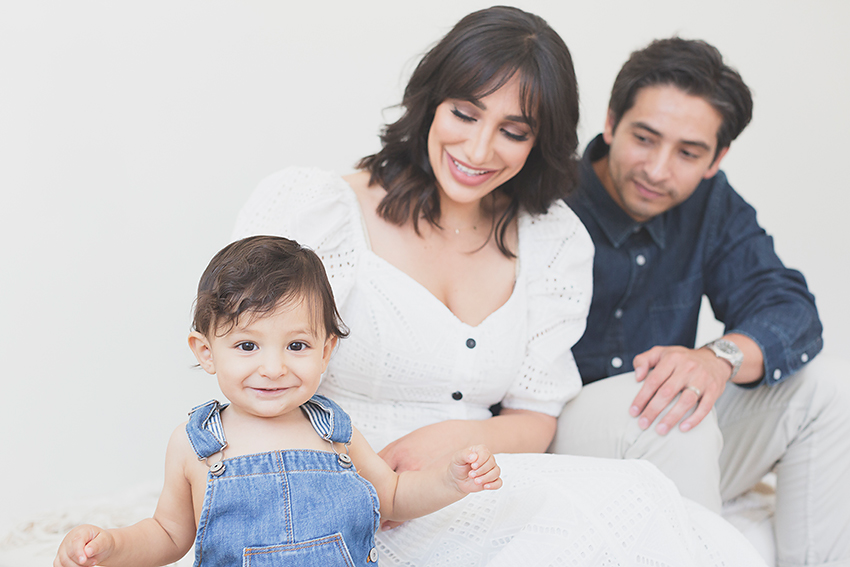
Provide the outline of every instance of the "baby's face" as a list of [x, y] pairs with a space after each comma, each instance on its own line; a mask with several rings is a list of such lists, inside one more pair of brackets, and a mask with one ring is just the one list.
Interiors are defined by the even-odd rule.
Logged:
[[243, 316], [237, 325], [221, 336], [203, 337], [204, 347], [195, 353], [205, 370], [216, 374], [222, 393], [231, 403], [234, 411], [257, 417], [270, 418], [278, 417], [297, 409], [316, 392], [336, 341], [336, 337], [327, 337], [323, 329], [311, 324], [310, 309], [307, 301], [277, 307], [273, 312], [257, 316]]

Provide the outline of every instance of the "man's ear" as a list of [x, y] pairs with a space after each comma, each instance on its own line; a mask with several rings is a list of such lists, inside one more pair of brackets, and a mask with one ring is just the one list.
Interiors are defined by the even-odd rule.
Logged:
[[212, 351], [209, 342], [205, 336], [197, 331], [194, 331], [189, 334], [188, 341], [189, 345], [201, 367], [210, 374], [215, 374], [215, 368], [213, 360]]
[[614, 132], [615, 128], [615, 117], [613, 111], [609, 108], [607, 112], [603, 133], [603, 138], [606, 144], [610, 146], [613, 139]]
[[332, 353], [338, 341], [338, 337], [334, 335], [328, 338], [325, 343], [323, 348], [322, 359], [323, 363], [322, 372], [326, 370], [328, 364]]
[[729, 146], [721, 149], [714, 161], [710, 167], [703, 176], [704, 179], [708, 179], [716, 175], [720, 168], [720, 163], [723, 158], [727, 153], [729, 149]]

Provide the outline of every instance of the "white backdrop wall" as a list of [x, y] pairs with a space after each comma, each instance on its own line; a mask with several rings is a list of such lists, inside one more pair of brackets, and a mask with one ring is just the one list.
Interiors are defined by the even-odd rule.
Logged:
[[[137, 2], [27, 0], [0, 4], [0, 315], [2, 470], [0, 489], [0, 529], [60, 506], [121, 492], [143, 483], [159, 482], [167, 436], [191, 406], [217, 395], [215, 380], [196, 368], [185, 340], [195, 285], [210, 256], [227, 242], [238, 209], [261, 178], [287, 165], [314, 165], [347, 173], [358, 158], [377, 149], [379, 126], [388, 118], [419, 55], [466, 13], [490, 4], [467, 0], [324, 2], [152, 0]], [[654, 38], [675, 34], [714, 42], [755, 92], [755, 120], [733, 146], [724, 167], [737, 189], [755, 206], [786, 264], [804, 271], [817, 298], [825, 326], [826, 351], [841, 354], [850, 342], [845, 286], [849, 275], [845, 217], [850, 206], [846, 177], [850, 115], [846, 96], [850, 80], [850, 4], [843, 0], [702, 2], [613, 0], [605, 2], [528, 1], [517, 4], [546, 18], [572, 48], [582, 98], [581, 143], [600, 131], [613, 78], [628, 54]]]

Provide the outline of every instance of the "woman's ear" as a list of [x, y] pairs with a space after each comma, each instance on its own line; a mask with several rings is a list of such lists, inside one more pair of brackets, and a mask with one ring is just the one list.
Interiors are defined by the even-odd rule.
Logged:
[[201, 367], [210, 374], [215, 374], [215, 369], [212, 352], [209, 342], [205, 336], [197, 331], [194, 331], [189, 334], [188, 341], [189, 345]]

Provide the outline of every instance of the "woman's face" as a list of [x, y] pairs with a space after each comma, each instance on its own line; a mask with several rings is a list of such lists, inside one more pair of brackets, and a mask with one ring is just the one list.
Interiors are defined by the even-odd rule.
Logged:
[[428, 148], [429, 160], [436, 177], [441, 197], [461, 204], [477, 202], [517, 174], [523, 167], [535, 141], [531, 126], [522, 115], [518, 80], [515, 76], [498, 90], [480, 99], [470, 100], [447, 99], [438, 106], [428, 135]]

